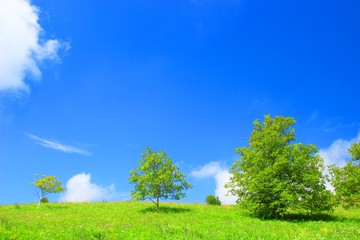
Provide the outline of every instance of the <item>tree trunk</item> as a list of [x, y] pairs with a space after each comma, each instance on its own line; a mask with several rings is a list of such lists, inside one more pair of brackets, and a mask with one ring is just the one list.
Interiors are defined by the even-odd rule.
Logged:
[[41, 200], [41, 199], [40, 197], [38, 204], [38, 210], [40, 208]]
[[159, 211], [159, 198], [157, 198], [156, 207], [157, 205], [157, 211]]

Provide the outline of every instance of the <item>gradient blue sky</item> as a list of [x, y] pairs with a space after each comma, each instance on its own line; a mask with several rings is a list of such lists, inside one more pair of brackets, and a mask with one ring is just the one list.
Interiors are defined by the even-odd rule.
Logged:
[[[148, 1], [134, 0], [110, 1], [0, 0], [0, 41], [0, 204], [36, 202], [36, 195], [29, 184], [37, 173], [56, 176], [71, 189], [67, 193], [50, 196], [50, 200], [79, 200], [74, 194], [85, 196], [84, 201], [128, 199], [132, 187], [128, 182], [129, 171], [136, 167], [141, 154], [147, 146], [166, 152], [188, 177], [193, 186], [184, 202], [203, 202], [207, 194], [222, 194], [220, 183], [226, 179], [229, 168], [237, 157], [233, 149], [246, 145], [255, 119], [262, 119], [264, 114], [291, 116], [297, 120], [295, 127], [298, 142], [317, 144], [327, 163], [341, 164], [348, 159], [346, 149], [351, 143], [360, 139], [360, 1], [314, 1], [202, 0]], [[32, 17], [26, 18], [20, 14], [30, 13]], [[20, 25], [27, 19], [31, 24]]]

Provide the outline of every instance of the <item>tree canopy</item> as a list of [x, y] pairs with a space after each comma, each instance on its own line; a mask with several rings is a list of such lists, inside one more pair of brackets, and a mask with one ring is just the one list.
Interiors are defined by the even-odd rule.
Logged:
[[145, 200], [147, 199], [156, 204], [157, 210], [159, 210], [159, 203], [160, 199], [171, 199], [178, 200], [186, 196], [183, 191], [192, 187], [185, 179], [185, 175], [181, 173], [178, 167], [172, 163], [172, 161], [164, 151], [156, 152], [152, 151], [150, 147], [147, 147], [146, 152], [142, 153], [142, 158], [139, 162], [139, 167], [135, 169], [131, 170], [129, 179], [130, 183], [135, 184], [134, 190], [131, 192], [133, 200]]
[[283, 216], [290, 210], [296, 210], [300, 212], [311, 213], [332, 210], [331, 193], [325, 187], [325, 178], [323, 175], [323, 161], [317, 153], [317, 147], [311, 144], [291, 143], [296, 140], [293, 126], [295, 122], [294, 118], [278, 116], [272, 119], [269, 115], [265, 115], [263, 123], [256, 119], [248, 147], [237, 148], [236, 152], [240, 154], [240, 159], [236, 160], [231, 169], [232, 176], [229, 183], [226, 186], [232, 194], [238, 196], [238, 202], [248, 209], [255, 215], [262, 218], [275, 218]]
[[56, 193], [64, 191], [66, 188], [62, 186], [61, 185], [61, 181], [59, 180], [54, 176], [37, 175], [37, 179], [33, 182], [30, 184], [32, 185], [38, 189], [36, 192], [38, 196], [39, 200], [38, 201], [38, 208], [40, 208], [40, 205], [45, 196], [51, 193]]
[[354, 143], [350, 146], [349, 151], [349, 152], [351, 156], [353, 161], [354, 160], [355, 161], [360, 160], [360, 142], [356, 143]]

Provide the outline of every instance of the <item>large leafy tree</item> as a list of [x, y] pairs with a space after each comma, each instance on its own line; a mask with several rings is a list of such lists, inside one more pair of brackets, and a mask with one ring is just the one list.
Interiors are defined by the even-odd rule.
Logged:
[[330, 173], [332, 177], [331, 180], [331, 184], [333, 185], [338, 203], [342, 205], [345, 208], [356, 207], [360, 207], [360, 166], [359, 162], [360, 158], [360, 141], [359, 143], [355, 143], [350, 146], [349, 151], [352, 158], [344, 167], [340, 167], [335, 165], [330, 166]]
[[61, 181], [59, 180], [54, 176], [37, 175], [37, 179], [33, 182], [30, 184], [32, 185], [37, 189], [36, 193], [37, 193], [39, 199], [38, 202], [38, 208], [40, 208], [40, 205], [42, 201], [45, 197], [46, 196], [51, 193], [58, 193], [64, 191], [66, 188], [61, 185]]
[[240, 153], [240, 159], [235, 161], [231, 169], [232, 176], [229, 183], [226, 186], [232, 194], [238, 196], [238, 202], [248, 209], [255, 215], [262, 218], [274, 218], [281, 217], [290, 210], [308, 213], [320, 212], [332, 209], [331, 194], [325, 187], [325, 179], [323, 175], [323, 161], [320, 156], [316, 155], [317, 151], [316, 146], [309, 144], [291, 143], [296, 140], [293, 126], [296, 121], [290, 117], [285, 117], [279, 116], [272, 118], [268, 115], [266, 115], [263, 123], [257, 120], [254, 123], [254, 129], [249, 140], [249, 146], [236, 149], [236, 153]]
[[164, 151], [156, 152], [152, 151], [150, 147], [147, 147], [146, 152], [142, 153], [142, 158], [139, 162], [139, 167], [130, 171], [129, 182], [135, 184], [135, 188], [131, 193], [134, 200], [145, 200], [147, 199], [156, 204], [157, 210], [159, 210], [159, 203], [160, 199], [173, 199], [178, 200], [186, 196], [183, 190], [186, 190], [192, 187], [185, 179], [185, 175], [181, 173], [178, 167], [172, 163], [172, 161]]

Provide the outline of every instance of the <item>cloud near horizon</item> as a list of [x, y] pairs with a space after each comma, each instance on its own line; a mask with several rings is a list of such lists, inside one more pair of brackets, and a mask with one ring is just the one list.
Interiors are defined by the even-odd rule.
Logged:
[[125, 199], [128, 195], [127, 193], [120, 193], [116, 192], [115, 185], [113, 184], [109, 186], [102, 187], [91, 182], [91, 174], [80, 173], [74, 176], [67, 181], [65, 194], [60, 198], [60, 201], [67, 202], [82, 202], [101, 201], [105, 200], [105, 201]]
[[224, 185], [228, 182], [229, 182], [231, 175], [228, 169], [223, 166], [220, 162], [208, 162], [210, 163], [204, 165], [196, 170], [192, 171], [191, 174], [193, 177], [201, 179], [204, 178], [212, 177], [215, 179], [216, 183], [215, 195], [219, 198], [223, 205], [224, 204], [236, 204], [237, 196], [227, 195], [228, 190], [226, 189]]
[[352, 144], [356, 142], [360, 142], [360, 133], [358, 133], [358, 135], [350, 140], [338, 139], [332, 142], [332, 143], [328, 148], [320, 149], [319, 151], [319, 155], [324, 159], [324, 163], [326, 166], [332, 164], [333, 164], [337, 165], [341, 167], [345, 165], [350, 159], [351, 158], [348, 152], [348, 150], [351, 145]]
[[[341, 167], [345, 166], [347, 162], [351, 159], [351, 157], [348, 152], [348, 150], [351, 145], [352, 144], [356, 142], [360, 142], [360, 133], [358, 133], [358, 135], [350, 140], [338, 139], [332, 142], [332, 143], [328, 148], [320, 149], [318, 153], [323, 159], [325, 168], [324, 174], [328, 175], [329, 171], [328, 167], [333, 164], [334, 164]], [[334, 189], [332, 185], [328, 182], [326, 182], [326, 188], [330, 190]]]
[[29, 77], [35, 80], [41, 78], [41, 72], [38, 65], [45, 60], [59, 60], [58, 52], [61, 48], [67, 51], [70, 47], [69, 43], [63, 43], [55, 39], [46, 40], [39, 37], [45, 33], [38, 22], [39, 16], [38, 17], [39, 9], [32, 5], [29, 0], [1, 0], [0, 3], [0, 86], [0, 92], [8, 91], [13, 92], [17, 92], [22, 91], [27, 92], [31, 91], [25, 81]]
[[25, 134], [37, 144], [46, 148], [49, 148], [54, 150], [63, 152], [67, 153], [78, 154], [87, 156], [91, 156], [93, 154], [88, 151], [75, 146], [67, 145], [60, 143], [57, 141], [44, 139], [32, 134]]

